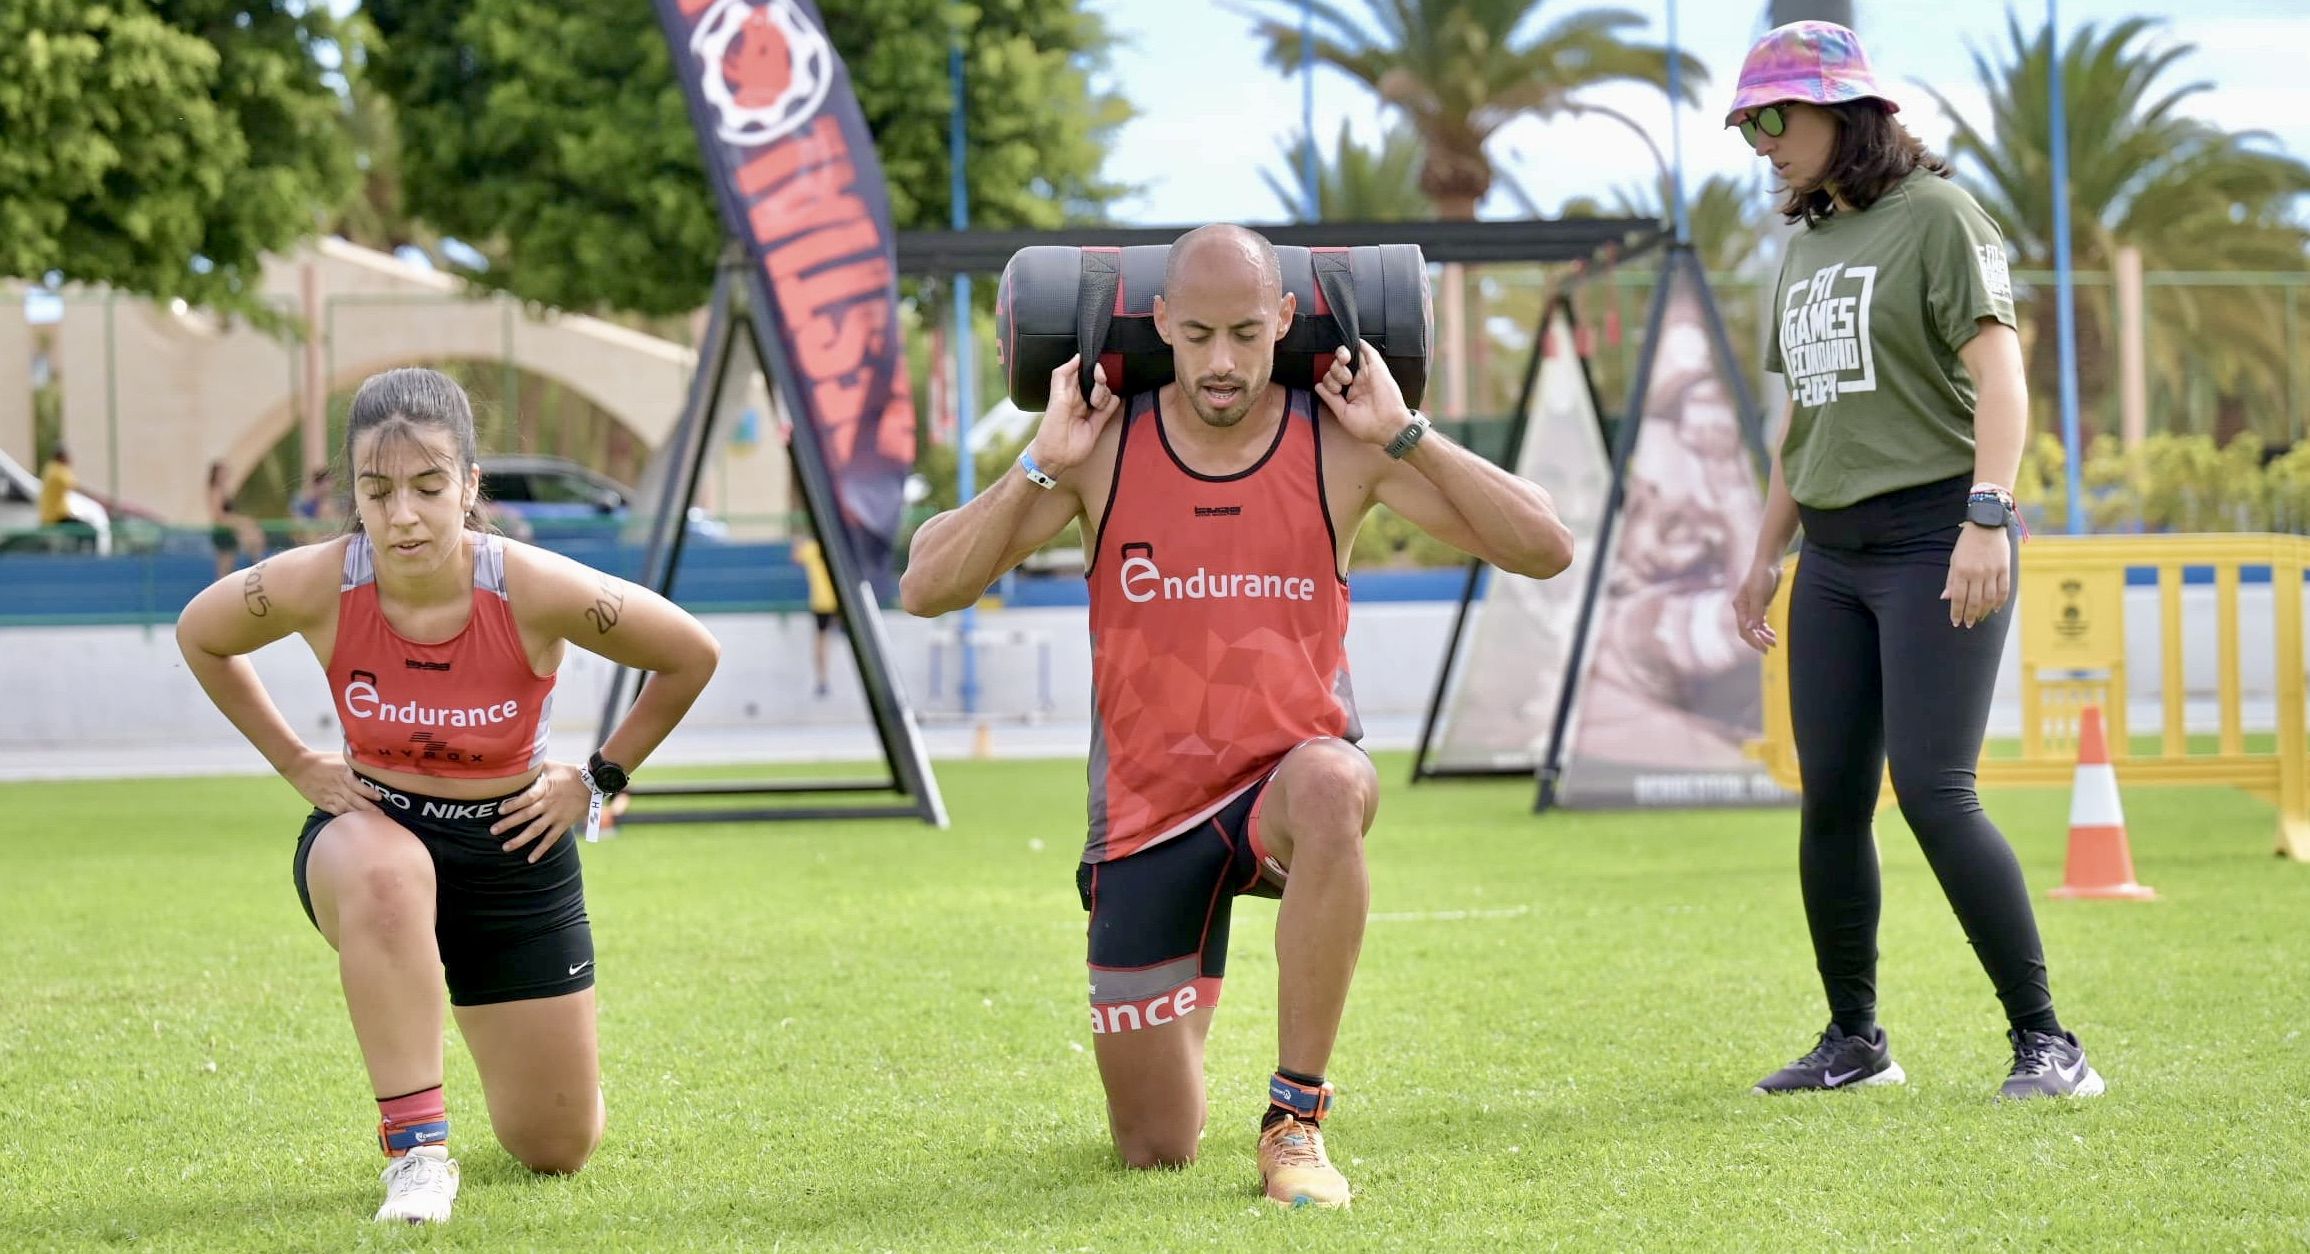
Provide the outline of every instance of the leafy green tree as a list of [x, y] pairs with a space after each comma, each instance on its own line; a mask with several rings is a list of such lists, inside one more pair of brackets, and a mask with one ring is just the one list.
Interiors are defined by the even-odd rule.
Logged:
[[2269, 461], [2264, 468], [2271, 529], [2294, 534], [2310, 534], [2310, 441], [2299, 441], [2285, 453]]
[[[475, 246], [490, 262], [474, 279], [561, 307], [661, 314], [692, 309], [705, 299], [723, 236], [680, 88], [652, 5], [631, 0], [366, 0], [365, 11], [383, 38], [370, 70], [394, 102], [406, 133], [426, 138], [402, 152], [406, 203], [433, 228]], [[949, 20], [965, 23], [969, 208], [975, 226], [1049, 226], [1090, 217], [1123, 189], [1097, 178], [1105, 136], [1130, 116], [1121, 99], [1092, 91], [1087, 75], [1110, 40], [1097, 17], [1035, 0], [982, 0], [968, 9], [944, 0], [856, 0], [822, 6], [831, 39], [849, 69], [888, 180], [894, 220], [901, 229], [938, 229], [949, 225]]]
[[50, 275], [251, 313], [264, 253], [291, 246], [315, 231], [315, 207], [335, 203], [347, 192], [354, 171], [341, 137], [342, 100], [330, 82], [339, 31], [326, 6], [281, 0], [124, 0], [102, 5], [72, 0], [13, 0], [0, 6], [0, 230], [0, 274], [25, 277]]
[[[2094, 437], [2079, 471], [2088, 521], [2093, 531], [2210, 532], [2264, 531], [2310, 532], [2310, 444], [2301, 444], [2281, 457], [2269, 457], [2261, 437], [2247, 431], [2222, 444], [2207, 435], [2159, 432], [2130, 449], [2108, 432]], [[2058, 526], [2067, 513], [2066, 456], [2059, 436], [2039, 430], [2026, 448], [2015, 494], [2026, 510], [2045, 525]]]
[[968, 203], [973, 227], [1047, 228], [1104, 218], [1107, 205], [1132, 189], [1098, 176], [1114, 135], [1134, 114], [1120, 94], [1093, 91], [1089, 74], [1102, 67], [1113, 40], [1102, 18], [1079, 4], [1036, 0], [974, 0], [967, 8], [948, 0], [840, 0], [820, 4], [833, 43], [844, 57], [891, 186], [893, 214], [901, 229], [945, 229], [952, 221], [950, 141], [951, 89], [948, 68], [951, 17], [964, 23]]
[[[323, 230], [354, 243], [388, 253], [411, 247], [423, 252], [439, 269], [448, 266], [438, 235], [408, 209], [401, 136], [393, 103], [365, 73], [350, 75], [345, 131], [359, 175], [353, 191], [326, 219]], [[356, 11], [347, 24], [366, 30], [366, 22]]]
[[[2147, 271], [2269, 269], [2300, 270], [2310, 235], [2295, 212], [2296, 198], [2310, 191], [2310, 166], [2270, 147], [2263, 131], [2231, 132], [2181, 112], [2210, 82], [2173, 85], [2172, 73], [2194, 52], [2194, 45], [2146, 46], [2156, 22], [2136, 17], [2101, 30], [2088, 23], [2074, 32], [2061, 52], [2068, 126], [2073, 264], [2081, 270], [2107, 270], [2124, 244], [2137, 247]], [[1998, 61], [1975, 53], [1975, 72], [1989, 99], [1985, 118], [1969, 118], [1928, 87], [1957, 127], [1951, 146], [1959, 178], [2001, 224], [2024, 270], [2054, 268], [2050, 96], [2053, 37], [2043, 26], [2027, 31], [2009, 16], [2006, 48]], [[2153, 388], [2164, 408], [2182, 406], [2195, 389], [2214, 388], [2228, 434], [2252, 416], [2248, 398], [2272, 398], [2257, 408], [2262, 421], [2276, 424], [2291, 349], [2283, 340], [2282, 296], [2277, 290], [2167, 288], [2156, 292]], [[2081, 424], [2091, 434], [2113, 393], [2117, 372], [2114, 306], [2083, 291], [2076, 302]], [[2057, 317], [2053, 284], [2042, 284], [2024, 295], [2033, 395], [2042, 411], [2057, 396]]]
[[[1411, 221], [1428, 218], [1431, 209], [1415, 182], [1423, 157], [1417, 136], [1404, 126], [1391, 127], [1378, 146], [1369, 149], [1356, 141], [1348, 124], [1343, 120], [1330, 157], [1319, 156], [1316, 177], [1317, 220], [1337, 222]], [[1261, 177], [1292, 221], [1307, 221], [1308, 172], [1304, 163], [1304, 141], [1281, 143], [1280, 176], [1276, 170], [1262, 169]]]
[[[1547, 118], [1570, 111], [1582, 89], [1621, 80], [1666, 85], [1669, 52], [1662, 46], [1629, 42], [1623, 32], [1647, 25], [1647, 18], [1622, 9], [1578, 10], [1526, 35], [1546, 0], [1367, 0], [1369, 23], [1352, 18], [1339, 3], [1313, 0], [1314, 60], [1350, 75], [1400, 112], [1424, 145], [1418, 185], [1444, 220], [1472, 220], [1496, 177], [1485, 143], [1503, 126], [1521, 116]], [[1301, 63], [1300, 0], [1255, 0], [1260, 9], [1247, 11], [1266, 43], [1268, 64], [1290, 73]], [[1697, 104], [1708, 73], [1698, 59], [1678, 54], [1684, 102]]]

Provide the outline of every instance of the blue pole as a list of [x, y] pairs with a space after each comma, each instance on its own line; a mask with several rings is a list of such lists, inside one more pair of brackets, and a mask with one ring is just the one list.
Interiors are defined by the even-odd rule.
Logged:
[[1302, 106], [1304, 143], [1303, 160], [1303, 178], [1305, 186], [1305, 220], [1312, 223], [1321, 220], [1319, 187], [1320, 179], [1316, 140], [1313, 128], [1313, 76], [1314, 66], [1311, 10], [1313, 0], [1301, 0], [1301, 28], [1302, 50], [1300, 70], [1303, 88]]
[[2081, 491], [2081, 457], [2076, 370], [2076, 348], [2071, 243], [2069, 174], [2062, 42], [2057, 14], [2057, 0], [2047, 0], [2050, 77], [2050, 110], [2054, 241], [2057, 281], [2059, 398], [2064, 449], [2069, 534], [2084, 534], [2087, 530]]
[[[975, 460], [971, 435], [974, 410], [971, 277], [966, 272], [955, 275], [953, 292], [957, 466], [957, 504], [967, 504], [975, 495]], [[949, 67], [954, 103], [950, 119], [950, 150], [952, 225], [956, 231], [968, 230], [969, 212], [966, 180], [964, 62], [961, 34], [958, 28], [950, 42]], [[959, 696], [964, 714], [975, 713], [978, 686], [972, 635], [975, 624], [975, 606], [963, 608], [958, 636], [960, 663]]]
[[1680, 118], [1681, 113], [1678, 28], [1676, 0], [1667, 0], [1668, 63], [1667, 74], [1667, 91], [1670, 102], [1670, 122], [1672, 146], [1672, 160], [1670, 193], [1676, 242], [1680, 244], [1690, 243], [1691, 235], [1684, 189]]

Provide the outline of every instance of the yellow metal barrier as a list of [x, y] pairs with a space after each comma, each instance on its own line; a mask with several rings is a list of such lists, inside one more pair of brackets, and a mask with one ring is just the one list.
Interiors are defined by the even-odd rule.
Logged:
[[[2310, 539], [2269, 533], [2163, 536], [2035, 536], [2023, 546], [2019, 602], [2021, 738], [2017, 758], [1986, 752], [1978, 767], [1982, 785], [2067, 786], [2073, 778], [2079, 710], [2090, 703], [2104, 710], [2114, 764], [2126, 784], [2237, 786], [2274, 803], [2278, 811], [2277, 850], [2297, 860], [2310, 860], [2310, 743], [2306, 743], [2302, 575], [2310, 560]], [[2157, 571], [2162, 718], [2155, 751], [2136, 753], [2129, 727], [2124, 591], [2128, 568]], [[2192, 753], [2185, 718], [2183, 573], [2191, 568], [2212, 570], [2215, 587], [2218, 719], [2213, 753]], [[2267, 566], [2272, 590], [2274, 736], [2268, 751], [2250, 750], [2244, 727], [2239, 600], [2242, 569]], [[1764, 734], [1754, 753], [1781, 786], [1795, 790], [1799, 779], [1788, 708], [1785, 646], [1764, 657]], [[1797, 563], [1792, 556], [1769, 619], [1785, 643], [1788, 599]]]

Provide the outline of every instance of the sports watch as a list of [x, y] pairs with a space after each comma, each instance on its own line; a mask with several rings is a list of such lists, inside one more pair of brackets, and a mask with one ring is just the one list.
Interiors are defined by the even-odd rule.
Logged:
[[1986, 487], [1976, 487], [1969, 496], [1965, 520], [1976, 525], [1993, 528], [2004, 528], [2008, 525], [2013, 513], [2012, 499], [2001, 491]]
[[590, 756], [586, 769], [595, 789], [604, 797], [613, 796], [625, 790], [630, 782], [627, 772], [620, 765], [606, 761], [598, 749]]
[[1410, 411], [1411, 422], [1384, 446], [1385, 453], [1391, 458], [1400, 460], [1409, 454], [1431, 428], [1430, 420], [1417, 409]]

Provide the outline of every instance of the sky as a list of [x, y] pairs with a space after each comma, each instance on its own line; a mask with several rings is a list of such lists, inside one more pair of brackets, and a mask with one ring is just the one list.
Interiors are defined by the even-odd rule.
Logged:
[[[1302, 81], [1263, 65], [1245, 9], [1297, 19], [1293, 0], [1086, 0], [1110, 22], [1119, 42], [1106, 80], [1141, 112], [1116, 136], [1106, 174], [1144, 189], [1112, 209], [1118, 222], [1166, 227], [1210, 221], [1281, 222], [1288, 216], [1259, 171], [1284, 167], [1283, 148], [1302, 131]], [[2261, 129], [2298, 158], [2310, 156], [2310, 0], [2063, 0], [2057, 12], [2065, 32], [2139, 15], [2161, 21], [2146, 39], [2149, 46], [2197, 45], [2160, 80], [2168, 91], [2196, 81], [2209, 85], [2182, 108], [2232, 130]], [[2004, 60], [2009, 11], [2032, 29], [2045, 22], [2044, 0], [1854, 0], [1855, 23], [1885, 89], [1902, 107], [1902, 120], [1926, 143], [1940, 150], [1953, 129], [1921, 82], [1930, 84], [1968, 117], [1985, 120], [1987, 107], [1971, 63], [1976, 52]], [[1525, 118], [1502, 129], [1488, 146], [1493, 158], [1548, 215], [1576, 194], [1611, 200], [1613, 190], [1647, 185], [1659, 168], [1647, 147], [1623, 124], [1592, 115], [1544, 124]], [[1703, 110], [1684, 109], [1676, 129], [1688, 188], [1712, 174], [1753, 175], [1761, 162], [1720, 125], [1744, 53], [1764, 27], [1765, 0], [1677, 0], [1678, 43], [1709, 67]], [[1314, 131], [1327, 152], [1344, 119], [1365, 143], [1375, 142], [1386, 121], [1369, 91], [1336, 70], [1317, 67], [1314, 91]], [[1664, 157], [1674, 163], [1669, 105], [1656, 88], [1614, 85], [1584, 95], [1645, 125]], [[1668, 0], [1545, 0], [1540, 20], [1590, 7], [1619, 7], [1651, 19], [1644, 40], [1666, 43]], [[1497, 191], [1480, 209], [1483, 217], [1522, 216], [1515, 202]], [[1350, 13], [1364, 14], [1366, 0], [1334, 0]]]

